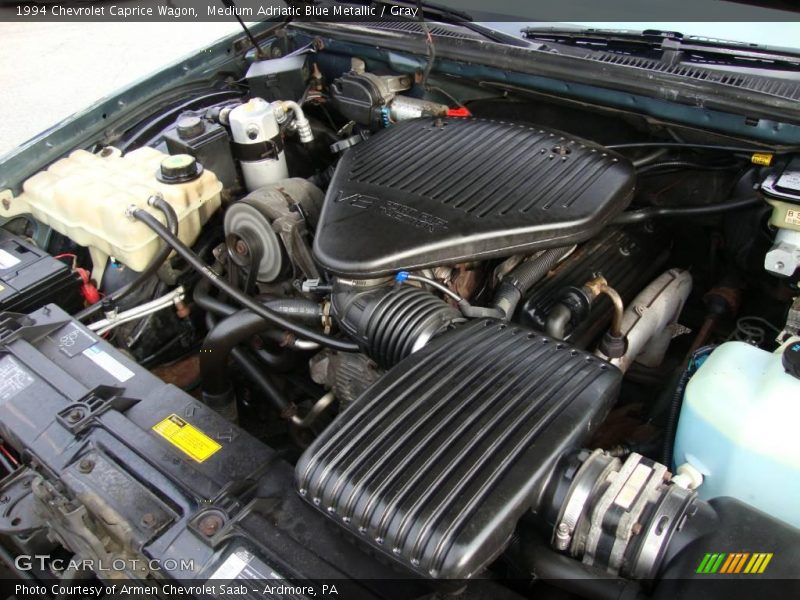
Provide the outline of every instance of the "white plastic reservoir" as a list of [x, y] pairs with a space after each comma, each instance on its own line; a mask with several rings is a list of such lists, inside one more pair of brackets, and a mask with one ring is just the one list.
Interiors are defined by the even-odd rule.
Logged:
[[780, 353], [771, 353], [741, 342], [727, 342], [715, 349], [690, 380], [686, 390], [677, 431], [674, 456], [675, 464], [689, 463], [704, 475], [704, 480], [698, 491], [700, 497], [707, 499], [724, 496], [734, 497], [800, 528], [800, 402], [800, 380], [786, 373], [782, 365]]
[[159, 181], [155, 175], [168, 155], [146, 145], [124, 155], [110, 147], [97, 155], [78, 149], [25, 181], [22, 195], [0, 203], [0, 217], [8, 218], [27, 213], [78, 243], [89, 248], [94, 264], [93, 277], [99, 282], [108, 257], [112, 256], [136, 272], [143, 270], [158, 252], [162, 243], [156, 234], [145, 225], [126, 217], [126, 209], [132, 205], [151, 212], [163, 222], [163, 214], [147, 205], [148, 198], [158, 192], [175, 209], [179, 222], [179, 238], [186, 244], [192, 244], [200, 234], [203, 225], [221, 205], [220, 193], [222, 185], [215, 175], [207, 170], [190, 182], [170, 184]]

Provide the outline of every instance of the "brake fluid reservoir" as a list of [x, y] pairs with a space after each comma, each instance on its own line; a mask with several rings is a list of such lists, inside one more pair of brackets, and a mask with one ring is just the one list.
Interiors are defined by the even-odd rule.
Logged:
[[795, 526], [800, 526], [800, 444], [797, 439], [797, 427], [800, 422], [800, 379], [787, 373], [783, 365], [781, 352], [771, 353], [742, 342], [727, 342], [715, 349], [689, 381], [684, 397], [676, 438], [674, 455], [676, 464], [689, 463], [704, 475], [704, 480], [697, 493], [704, 499], [726, 496], [737, 498]]
[[150, 147], [142, 147], [123, 155], [108, 147], [98, 154], [77, 150], [25, 181], [22, 194], [0, 205], [0, 216], [7, 218], [28, 214], [90, 250], [94, 266], [93, 278], [100, 282], [108, 257], [112, 256], [134, 271], [142, 271], [158, 252], [162, 241], [145, 224], [126, 218], [126, 210], [131, 204], [149, 211], [164, 221], [163, 213], [147, 205], [148, 197], [158, 193], [174, 208], [179, 220], [179, 237], [186, 244], [193, 244], [200, 233], [202, 226], [220, 206], [221, 183], [213, 173], [207, 170], [186, 177], [164, 178], [164, 168], [176, 170], [171, 163], [180, 160], [180, 156], [170, 156]]

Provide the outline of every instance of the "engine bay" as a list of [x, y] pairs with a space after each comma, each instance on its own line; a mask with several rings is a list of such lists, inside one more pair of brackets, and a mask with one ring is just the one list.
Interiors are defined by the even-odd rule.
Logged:
[[[696, 592], [707, 552], [770, 552], [768, 561], [746, 567], [780, 580], [796, 579], [795, 552], [800, 551], [800, 451], [792, 429], [800, 413], [800, 152], [470, 77], [413, 69], [312, 38], [300, 29], [270, 40], [269, 60], [243, 53], [239, 71], [219, 74], [215, 90], [164, 104], [108, 138], [83, 145], [29, 177], [0, 206], [0, 448], [3, 544], [11, 553], [123, 562], [126, 568], [98, 579], [243, 581], [246, 575], [290, 581], [336, 580], [361, 598], [421, 597], [432, 591], [475, 597], [616, 597], [628, 593], [660, 598]], [[75, 575], [43, 563], [37, 577], [69, 579]]]

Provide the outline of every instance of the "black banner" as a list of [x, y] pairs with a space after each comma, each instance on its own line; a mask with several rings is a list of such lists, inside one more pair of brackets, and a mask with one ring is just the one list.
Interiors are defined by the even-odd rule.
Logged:
[[[239, 18], [246, 22], [285, 18], [333, 22], [420, 19], [420, 6], [416, 1], [322, 0], [123, 0], [41, 0], [22, 2], [2, 0], [0, 4], [0, 21], [31, 22], [202, 22], [227, 21]], [[449, 20], [467, 18], [477, 21], [502, 22], [569, 22], [578, 21], [613, 22], [658, 21], [713, 22], [749, 22], [757, 29], [759, 23], [796, 21], [800, 15], [800, 7], [796, 2], [743, 0], [558, 0], [509, 0], [499, 3], [482, 0], [440, 0], [434, 4], [447, 10]], [[427, 18], [433, 17], [438, 9], [425, 8]]]

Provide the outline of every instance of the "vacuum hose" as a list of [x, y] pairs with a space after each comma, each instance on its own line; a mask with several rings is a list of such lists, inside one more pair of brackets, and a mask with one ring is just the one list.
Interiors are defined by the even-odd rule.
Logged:
[[621, 213], [612, 223], [617, 224], [629, 224], [642, 222], [654, 218], [677, 217], [693, 217], [710, 215], [745, 209], [764, 204], [759, 196], [747, 196], [742, 198], [736, 198], [727, 202], [694, 207], [650, 207]]

